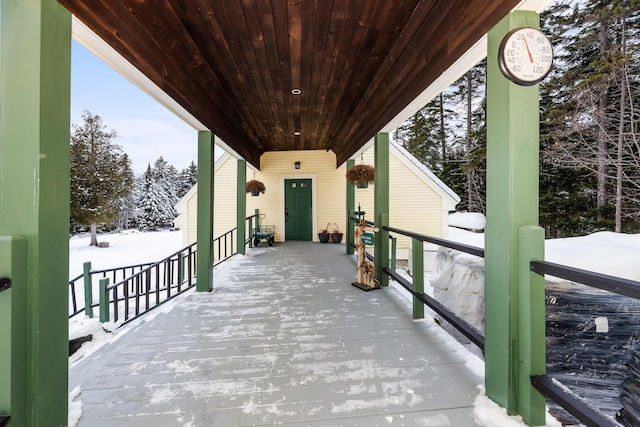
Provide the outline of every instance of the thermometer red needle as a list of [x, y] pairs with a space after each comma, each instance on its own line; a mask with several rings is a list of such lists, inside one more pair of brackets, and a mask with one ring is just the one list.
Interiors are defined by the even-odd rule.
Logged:
[[528, 55], [531, 63], [535, 62], [534, 61], [530, 50], [525, 36], [523, 39], [525, 44], [525, 46], [527, 50]]

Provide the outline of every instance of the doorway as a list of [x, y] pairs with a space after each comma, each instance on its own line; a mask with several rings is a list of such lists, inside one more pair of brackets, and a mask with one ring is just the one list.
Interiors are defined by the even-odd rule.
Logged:
[[285, 240], [294, 240], [311, 241], [313, 236], [313, 232], [312, 179], [285, 179]]

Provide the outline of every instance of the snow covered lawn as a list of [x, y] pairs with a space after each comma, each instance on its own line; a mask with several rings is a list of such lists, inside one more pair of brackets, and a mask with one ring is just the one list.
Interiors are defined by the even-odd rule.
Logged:
[[126, 230], [119, 233], [98, 235], [98, 242], [109, 242], [109, 248], [100, 248], [93, 246], [89, 246], [90, 235], [79, 235], [71, 237], [69, 244], [69, 279], [83, 273], [83, 262], [90, 261], [94, 270], [158, 261], [184, 248], [181, 231], [175, 231], [140, 232], [136, 230]]

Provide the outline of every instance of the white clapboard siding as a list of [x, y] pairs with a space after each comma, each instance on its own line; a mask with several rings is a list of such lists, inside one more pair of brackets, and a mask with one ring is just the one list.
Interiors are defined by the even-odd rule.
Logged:
[[[344, 233], [346, 225], [346, 195], [345, 164], [336, 169], [336, 159], [333, 152], [321, 150], [268, 152], [261, 157], [261, 170], [255, 170], [249, 167], [247, 171], [247, 180], [256, 179], [265, 183], [266, 192], [256, 197], [247, 194], [247, 216], [253, 215], [256, 208], [264, 215], [263, 224], [275, 226], [275, 241], [280, 242], [285, 241], [284, 228], [284, 181], [291, 178], [307, 178], [313, 181], [313, 240], [317, 241], [317, 231], [326, 227], [331, 231], [336, 227]], [[459, 198], [436, 177], [402, 148], [392, 143], [390, 147], [390, 226], [436, 237], [446, 237], [448, 211], [454, 210]], [[216, 162], [214, 182], [214, 235], [218, 236], [236, 226], [236, 210], [237, 160], [226, 154]], [[361, 207], [369, 220], [374, 220], [374, 184], [365, 189], [355, 188], [355, 208]], [[196, 190], [189, 199], [180, 201], [178, 211], [183, 213], [184, 207], [180, 203], [186, 203], [188, 244], [196, 240]], [[409, 238], [398, 236], [398, 251], [400, 257], [405, 257], [411, 243]], [[374, 164], [374, 151], [372, 147], [357, 158], [356, 163]], [[184, 227], [184, 213], [176, 223]], [[294, 162], [300, 162], [300, 169], [295, 169]]]

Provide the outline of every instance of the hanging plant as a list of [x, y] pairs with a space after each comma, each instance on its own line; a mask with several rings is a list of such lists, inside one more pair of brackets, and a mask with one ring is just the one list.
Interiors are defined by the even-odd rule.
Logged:
[[360, 165], [355, 165], [347, 171], [346, 176], [347, 179], [359, 187], [366, 187], [370, 183], [374, 183], [374, 167], [370, 165], [362, 164], [358, 164]]
[[246, 193], [251, 193], [252, 196], [258, 196], [260, 192], [261, 193], [265, 193], [266, 189], [264, 184], [260, 181], [254, 179], [249, 181], [246, 184]]

